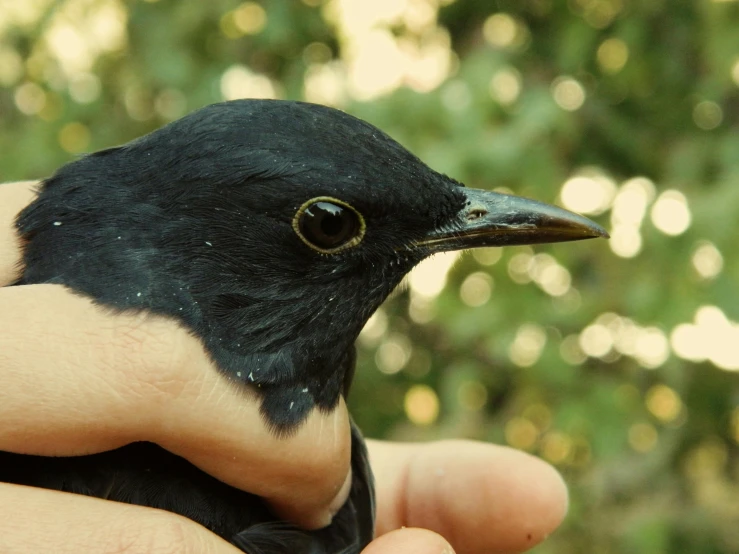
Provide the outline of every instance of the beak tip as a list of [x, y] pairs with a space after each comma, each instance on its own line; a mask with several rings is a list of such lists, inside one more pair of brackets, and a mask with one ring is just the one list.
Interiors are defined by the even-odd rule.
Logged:
[[594, 229], [594, 233], [593, 238], [599, 238], [610, 239], [610, 234], [603, 228], [599, 226]]
[[593, 238], [599, 238], [610, 239], [610, 235], [606, 230], [606, 229], [597, 224], [593, 226], [593, 230], [595, 233]]

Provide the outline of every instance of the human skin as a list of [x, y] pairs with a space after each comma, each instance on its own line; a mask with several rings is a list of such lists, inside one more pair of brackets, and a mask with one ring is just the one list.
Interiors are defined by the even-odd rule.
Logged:
[[[174, 321], [147, 314], [115, 314], [57, 284], [8, 287], [21, 271], [21, 242], [13, 226], [16, 215], [35, 198], [34, 182], [0, 184], [0, 450], [41, 455], [81, 455], [112, 449], [134, 441], [153, 441], [227, 483], [266, 498], [279, 514], [309, 529], [326, 525], [348, 494], [350, 445], [348, 415], [343, 400], [330, 415], [314, 411], [294, 436], [277, 439], [264, 424], [255, 397], [224, 379], [210, 361], [199, 341]], [[365, 553], [422, 552], [523, 552], [541, 541], [559, 525], [567, 510], [567, 490], [559, 474], [544, 461], [506, 447], [465, 441], [407, 444], [367, 441], [376, 478], [378, 508], [377, 537]], [[0, 552], [239, 552], [233, 547], [194, 522], [168, 512], [53, 491], [0, 483]]]

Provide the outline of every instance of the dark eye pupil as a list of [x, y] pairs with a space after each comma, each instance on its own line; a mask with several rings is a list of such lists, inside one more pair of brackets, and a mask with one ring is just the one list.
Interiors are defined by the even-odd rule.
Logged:
[[333, 249], [341, 246], [357, 236], [359, 229], [359, 223], [357, 215], [352, 210], [329, 202], [319, 201], [305, 209], [300, 219], [299, 224], [301, 233], [309, 242], [322, 249]]
[[327, 236], [336, 236], [340, 235], [346, 226], [346, 219], [340, 215], [334, 214], [325, 214], [320, 221], [321, 231]]

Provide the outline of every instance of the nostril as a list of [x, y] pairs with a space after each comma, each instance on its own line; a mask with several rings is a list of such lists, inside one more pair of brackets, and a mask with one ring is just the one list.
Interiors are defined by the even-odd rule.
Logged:
[[467, 218], [468, 221], [473, 221], [478, 219], [488, 214], [487, 210], [481, 209], [473, 209], [468, 213]]

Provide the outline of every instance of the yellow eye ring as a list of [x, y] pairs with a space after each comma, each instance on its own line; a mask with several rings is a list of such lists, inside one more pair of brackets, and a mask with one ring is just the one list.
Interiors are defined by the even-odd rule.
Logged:
[[335, 198], [326, 196], [311, 199], [304, 203], [297, 211], [292, 223], [292, 227], [300, 239], [312, 249], [323, 254], [334, 254], [356, 246], [362, 241], [366, 230], [366, 224], [362, 215], [350, 204]]

